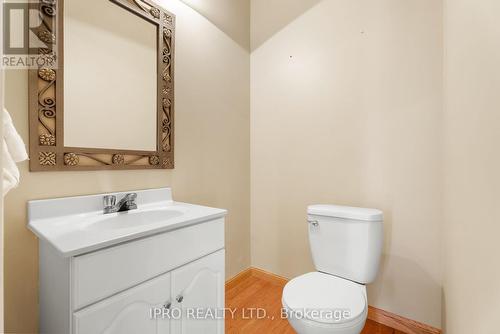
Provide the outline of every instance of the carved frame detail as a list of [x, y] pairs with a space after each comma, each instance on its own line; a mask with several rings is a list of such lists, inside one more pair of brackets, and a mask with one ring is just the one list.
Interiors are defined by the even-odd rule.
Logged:
[[30, 171], [109, 170], [140, 169], [174, 169], [174, 56], [175, 34], [175, 16], [148, 0], [108, 0], [155, 25], [158, 32], [158, 51], [157, 64], [158, 70], [157, 91], [157, 151], [144, 151], [86, 148], [73, 148], [64, 146], [64, 113], [63, 109], [64, 51], [63, 39], [64, 0], [40, 0], [38, 7], [42, 24], [34, 33], [48, 46], [37, 50], [37, 56], [54, 57], [57, 67], [42, 67], [30, 70], [29, 90], [30, 102]]

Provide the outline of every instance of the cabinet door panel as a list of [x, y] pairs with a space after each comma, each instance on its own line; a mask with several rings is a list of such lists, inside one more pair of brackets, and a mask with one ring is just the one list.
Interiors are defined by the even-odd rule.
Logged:
[[170, 297], [170, 290], [171, 284], [170, 274], [166, 274], [140, 285], [75, 313], [73, 317], [73, 334], [170, 334], [170, 320], [159, 318], [153, 318], [151, 312], [152, 308], [162, 308], [164, 304], [171, 302]]
[[86, 306], [125, 290], [147, 280], [216, 251], [224, 247], [224, 219], [215, 220], [160, 234], [73, 258], [72, 270], [73, 312]]
[[174, 333], [191, 334], [220, 334], [224, 333], [224, 320], [222, 320], [224, 304], [224, 259], [225, 251], [223, 250], [182, 267], [172, 272], [172, 296], [176, 308], [182, 309], [183, 315], [181, 319], [173, 320], [173, 325]]

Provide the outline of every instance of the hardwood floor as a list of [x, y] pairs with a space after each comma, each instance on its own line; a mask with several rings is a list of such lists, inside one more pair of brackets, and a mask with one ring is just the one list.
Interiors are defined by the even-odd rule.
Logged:
[[[285, 284], [253, 276], [248, 276], [238, 281], [238, 283], [230, 286], [226, 291], [226, 306], [228, 309], [235, 310], [232, 316], [230, 311], [226, 313], [226, 322], [225, 324], [226, 334], [249, 334], [253, 333], [264, 334], [270, 333], [289, 334], [295, 333], [288, 323], [287, 319], [281, 319], [281, 303], [282, 291]], [[404, 334], [388, 327], [369, 320], [368, 319], [362, 334]], [[263, 316], [263, 314], [257, 314], [256, 309], [262, 309], [266, 311], [266, 317], [262, 319], [258, 319], [258, 315]], [[252, 309], [254, 314], [250, 314]]]

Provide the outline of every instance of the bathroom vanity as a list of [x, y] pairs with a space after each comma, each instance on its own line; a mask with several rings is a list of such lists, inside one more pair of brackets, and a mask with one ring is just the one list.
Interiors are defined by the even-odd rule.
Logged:
[[[224, 323], [221, 312], [224, 306], [224, 258], [224, 224], [225, 210], [174, 202], [169, 188], [136, 192], [138, 209], [125, 212], [103, 214], [103, 195], [97, 195], [28, 202], [29, 227], [39, 238], [40, 333], [61, 334], [90, 334], [217, 333], [224, 333]], [[124, 197], [127, 193], [119, 193], [116, 197]]]

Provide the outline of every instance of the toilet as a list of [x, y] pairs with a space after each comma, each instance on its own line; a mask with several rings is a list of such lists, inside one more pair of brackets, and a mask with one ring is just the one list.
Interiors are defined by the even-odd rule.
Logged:
[[316, 271], [295, 278], [288, 282], [283, 291], [282, 301], [284, 314], [295, 331], [300, 334], [359, 334], [364, 327], [368, 313], [368, 305], [366, 289], [366, 284], [373, 282], [376, 277], [379, 266], [383, 244], [383, 214], [381, 210], [330, 205], [310, 205], [308, 209], [309, 239], [311, 252]]

